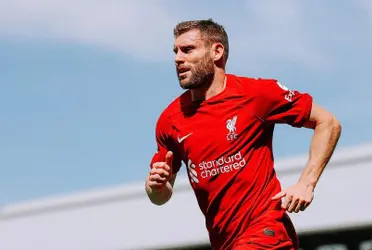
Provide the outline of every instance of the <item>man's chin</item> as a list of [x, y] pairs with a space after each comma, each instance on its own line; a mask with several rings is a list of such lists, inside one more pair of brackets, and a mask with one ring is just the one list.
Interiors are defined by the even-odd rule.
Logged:
[[180, 81], [180, 84], [181, 88], [185, 89], [186, 90], [198, 88], [198, 86], [192, 83], [188, 82], [184, 82]]
[[179, 83], [181, 88], [185, 89], [189, 89], [192, 88], [192, 84], [188, 79], [184, 78], [183, 79], [179, 79]]

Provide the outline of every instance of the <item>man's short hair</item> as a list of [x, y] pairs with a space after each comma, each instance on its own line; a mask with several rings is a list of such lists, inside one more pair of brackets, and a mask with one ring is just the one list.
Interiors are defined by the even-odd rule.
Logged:
[[175, 38], [191, 30], [195, 29], [200, 31], [202, 38], [206, 40], [208, 46], [217, 42], [222, 44], [224, 47], [224, 52], [225, 64], [227, 60], [229, 53], [229, 45], [228, 36], [223, 26], [215, 22], [211, 18], [206, 20], [193, 20], [185, 21], [178, 23], [175, 27], [173, 31]]

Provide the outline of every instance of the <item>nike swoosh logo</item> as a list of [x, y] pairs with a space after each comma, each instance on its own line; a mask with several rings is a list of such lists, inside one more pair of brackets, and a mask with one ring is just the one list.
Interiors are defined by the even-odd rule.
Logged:
[[183, 141], [192, 134], [192, 132], [188, 134], [183, 137], [182, 138], [178, 137], [178, 143], [181, 143]]

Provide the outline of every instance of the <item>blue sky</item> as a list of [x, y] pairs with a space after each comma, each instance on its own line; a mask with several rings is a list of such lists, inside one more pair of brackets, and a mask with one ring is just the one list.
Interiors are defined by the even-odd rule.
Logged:
[[[295, 1], [236, 1], [232, 3], [219, 3], [215, 1], [190, 1], [179, 3], [172, 1], [97, 1], [48, 0], [30, 1], [13, 0], [0, 4], [0, 111], [1, 115], [0, 132], [0, 203], [9, 203], [86, 190], [144, 181], [152, 154], [156, 148], [154, 140], [154, 126], [159, 114], [167, 104], [182, 92], [177, 81], [173, 61], [172, 46], [173, 42], [172, 28], [179, 21], [190, 19], [211, 18], [224, 25], [230, 37], [231, 53], [227, 72], [246, 76], [276, 78], [288, 87], [312, 94], [316, 102], [335, 113], [343, 125], [343, 134], [339, 144], [342, 147], [372, 142], [372, 134], [369, 128], [372, 121], [372, 86], [370, 79], [372, 48], [372, 4], [367, 0], [325, 2], [317, 0], [310, 3]], [[300, 154], [307, 154], [312, 132], [281, 125], [276, 129], [274, 145], [276, 158]]]

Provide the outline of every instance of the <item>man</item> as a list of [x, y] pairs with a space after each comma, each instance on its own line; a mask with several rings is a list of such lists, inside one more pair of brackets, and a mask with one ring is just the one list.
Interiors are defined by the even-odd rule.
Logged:
[[[180, 85], [186, 91], [169, 105], [161, 114], [156, 126], [156, 138], [158, 150], [153, 157], [150, 172], [146, 182], [146, 190], [150, 200], [157, 205], [165, 204], [172, 197], [172, 188], [183, 161], [187, 167], [188, 176], [201, 210], [204, 214], [212, 248], [220, 250], [231, 249], [298, 249], [297, 237], [287, 212], [297, 212], [305, 210], [313, 200], [313, 192], [324, 168], [328, 162], [335, 148], [341, 132], [341, 126], [334, 116], [313, 102], [312, 97], [308, 94], [289, 89], [275, 80], [241, 77], [225, 73], [225, 68], [229, 53], [228, 37], [223, 27], [211, 20], [198, 20], [179, 23], [174, 30], [175, 41], [174, 46], [176, 68]], [[304, 170], [297, 183], [282, 191], [273, 166], [272, 140], [275, 123], [286, 123], [294, 127], [306, 127], [314, 130], [309, 159]]]

